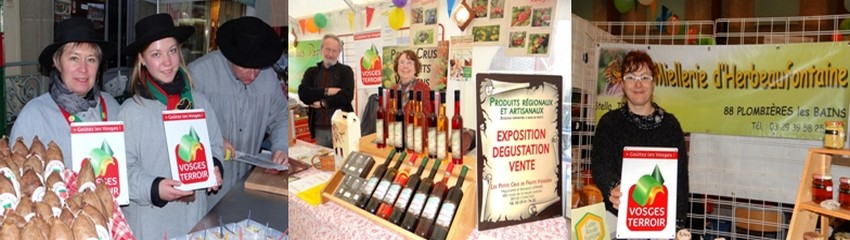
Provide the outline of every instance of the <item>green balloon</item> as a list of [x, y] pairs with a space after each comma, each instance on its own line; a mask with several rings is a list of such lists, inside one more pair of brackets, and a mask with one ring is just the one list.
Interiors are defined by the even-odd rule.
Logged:
[[839, 27], [840, 30], [850, 30], [850, 18], [848, 18], [841, 21]]
[[615, 6], [617, 10], [621, 13], [626, 13], [630, 11], [631, 11], [635, 4], [635, 0], [613, 0]]
[[314, 15], [314, 21], [317, 27], [321, 29], [322, 28], [326, 27], [328, 22], [327, 18], [324, 14], [320, 13], [318, 13]]

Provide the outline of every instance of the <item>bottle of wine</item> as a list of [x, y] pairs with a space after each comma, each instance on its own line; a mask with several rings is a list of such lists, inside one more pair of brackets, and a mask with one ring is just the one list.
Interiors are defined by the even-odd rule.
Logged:
[[376, 168], [372, 175], [362, 189], [362, 191], [354, 196], [355, 201], [355, 205], [360, 208], [365, 208], [370, 198], [373, 194], [379, 182], [387, 169], [387, 167], [393, 159], [397, 151], [393, 149], [388, 156], [385, 161]]
[[393, 167], [389, 168], [384, 174], [380, 182], [377, 186], [366, 207], [365, 210], [371, 213], [376, 213], [378, 207], [385, 196], [393, 180], [396, 176], [399, 168], [408, 154], [404, 151], [401, 151], [401, 155], [398, 160]]
[[415, 127], [414, 132], [414, 139], [413, 143], [415, 152], [422, 155], [426, 155], [424, 147], [425, 147], [427, 140], [424, 135], [427, 131], [428, 126], [427, 122], [427, 118], [423, 112], [422, 96], [422, 92], [420, 91], [416, 93], [416, 109], [414, 119], [414, 123]]
[[[414, 231], [420, 218], [420, 216], [427, 200], [429, 194], [432, 190], [433, 182], [435, 176], [438, 171], [442, 161], [436, 159], [433, 167], [427, 178], [422, 180], [417, 188], [416, 192], [411, 199], [409, 205], [401, 223], [401, 227], [409, 231]], [[450, 164], [446, 170], [450, 172], [454, 165]]]
[[[429, 159], [428, 157], [424, 157], [416, 173], [410, 175], [404, 187], [400, 192], [389, 215], [389, 220], [394, 224], [399, 225], [406, 211], [411, 198], [417, 188], [422, 180], [420, 179], [427, 164]], [[439, 161], [435, 161], [438, 163], [434, 166], [438, 167]], [[435, 169], [432, 173], [436, 172]], [[431, 175], [432, 179], [434, 174]]]
[[415, 128], [415, 115], [416, 117], [415, 109], [414, 92], [410, 89], [408, 92], [408, 101], [405, 107], [405, 141], [406, 149], [408, 153], [414, 153], [414, 136], [413, 132]]
[[[432, 111], [432, 112], [428, 114], [428, 138], [427, 142], [428, 154], [429, 158], [434, 159], [438, 159], [437, 156], [437, 134], [436, 132], [438, 119], [436, 111]], [[431, 90], [430, 95], [429, 103], [433, 110], [434, 107], [435, 91]]]
[[436, 146], [437, 150], [437, 159], [444, 161], [447, 159], [448, 145], [447, 146], [449, 128], [448, 119], [446, 115], [446, 108], [445, 104], [446, 98], [446, 93], [441, 91], [440, 98], [440, 102], [439, 113], [437, 121], [437, 136], [436, 140], [437, 142]]
[[384, 134], [386, 129], [384, 118], [386, 113], [385, 114], [385, 109], [383, 99], [383, 94], [384, 90], [383, 87], [378, 87], [378, 95], [377, 99], [378, 103], [378, 107], [376, 111], [376, 142], [377, 148], [386, 148], [386, 138]]
[[460, 202], [463, 196], [462, 185], [469, 167], [463, 165], [459, 178], [457, 180], [456, 185], [450, 188], [442, 205], [436, 219], [434, 229], [429, 239], [434, 239], [441, 240], [446, 239], [450, 227]]
[[377, 211], [377, 215], [382, 218], [389, 220], [390, 215], [394, 211], [393, 206], [397, 200], [400, 192], [404, 188], [415, 178], [417, 182], [421, 173], [425, 167], [425, 163], [429, 160], [425, 156], [416, 173], [410, 176], [410, 167], [415, 165], [415, 161], [418, 157], [414, 153], [414, 156], [410, 158], [409, 164], [410, 165], [398, 173], [393, 183], [390, 187]]
[[385, 145], [391, 147], [395, 147], [395, 142], [394, 144], [395, 136], [395, 94], [395, 90], [388, 90], [389, 94], [389, 98], [386, 102], [386, 112], [384, 118], [386, 122], [386, 129], [385, 138], [386, 138]]
[[447, 189], [447, 183], [452, 173], [449, 169], [454, 167], [454, 163], [450, 162], [446, 172], [445, 172], [441, 181], [435, 184], [427, 200], [420, 217], [419, 222], [414, 233], [424, 238], [428, 238], [432, 231], [434, 219], [439, 210], [440, 204], [445, 197]]
[[463, 126], [463, 119], [460, 113], [460, 90], [455, 90], [454, 95], [454, 115], [452, 119], [451, 149], [452, 155], [452, 161], [456, 164], [463, 164], [463, 157], [461, 147], [461, 134]]
[[402, 101], [403, 96], [401, 91], [397, 89], [396, 98], [396, 104], [395, 119], [394, 126], [395, 124], [394, 133], [394, 141], [395, 147], [397, 152], [405, 151], [404, 125], [404, 121], [405, 121], [403, 108]]

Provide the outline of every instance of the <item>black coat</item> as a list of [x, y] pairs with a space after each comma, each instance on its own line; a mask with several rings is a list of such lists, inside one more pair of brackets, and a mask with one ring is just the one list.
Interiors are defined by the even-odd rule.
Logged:
[[[338, 109], [347, 112], [353, 112], [352, 102], [354, 94], [354, 83], [353, 70], [349, 66], [339, 63], [333, 65], [329, 68], [331, 76], [329, 85], [325, 87], [320, 85], [321, 83], [320, 68], [324, 67], [321, 61], [317, 65], [309, 68], [305, 72], [302, 81], [298, 89], [299, 99], [304, 103], [308, 105], [320, 100], [325, 100], [326, 107], [321, 109], [308, 108], [308, 119], [311, 136], [315, 138], [315, 128], [318, 118], [318, 111], [326, 111], [329, 117]], [[338, 93], [332, 96], [325, 96], [325, 88], [336, 87], [341, 89]], [[330, 125], [330, 123], [325, 124]]]

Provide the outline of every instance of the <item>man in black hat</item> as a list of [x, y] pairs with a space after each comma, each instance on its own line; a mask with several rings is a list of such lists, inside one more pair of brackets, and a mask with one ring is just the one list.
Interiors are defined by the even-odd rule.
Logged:
[[343, 44], [336, 35], [327, 34], [323, 38], [321, 45], [321, 52], [323, 60], [305, 71], [303, 78], [298, 90], [300, 100], [309, 106], [308, 113], [308, 121], [311, 134], [317, 144], [332, 148], [331, 123], [331, 116], [337, 109], [348, 112], [353, 112], [352, 102], [354, 91], [354, 80], [352, 68], [337, 61]]
[[[225, 22], [216, 33], [218, 49], [196, 60], [188, 66], [194, 80], [194, 88], [207, 95], [217, 115], [225, 141], [225, 146], [231, 157], [226, 153], [224, 165], [225, 172], [233, 173], [225, 176], [223, 187], [224, 192], [246, 173], [250, 166], [246, 164], [228, 160], [234, 157], [236, 151], [248, 154], [259, 154], [264, 137], [268, 134], [274, 162], [282, 164], [287, 157], [288, 147], [288, 119], [287, 102], [276, 75], [271, 66], [279, 60], [283, 52], [283, 46], [277, 35], [270, 26], [258, 18], [247, 16]], [[215, 194], [211, 200], [209, 207], [213, 207], [223, 194]]]

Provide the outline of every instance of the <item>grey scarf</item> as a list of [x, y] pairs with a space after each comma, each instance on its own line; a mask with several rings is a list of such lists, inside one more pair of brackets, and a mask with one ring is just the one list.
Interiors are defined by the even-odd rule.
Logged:
[[[100, 95], [100, 86], [96, 83], [94, 84], [92, 89], [83, 97], [81, 97], [67, 88], [67, 87], [61, 79], [58, 71], [54, 70], [51, 73], [51, 84], [49, 89], [49, 93], [51, 97], [57, 105], [69, 113], [76, 115], [86, 112], [97, 112], [97, 106]], [[87, 121], [91, 120], [83, 116], [78, 116]], [[99, 113], [94, 115], [99, 118]], [[89, 114], [81, 114], [85, 116]]]

